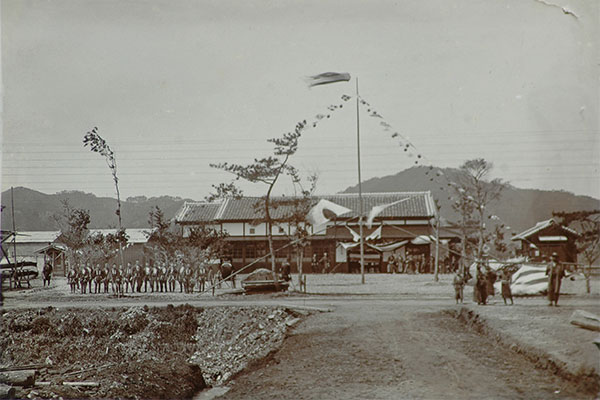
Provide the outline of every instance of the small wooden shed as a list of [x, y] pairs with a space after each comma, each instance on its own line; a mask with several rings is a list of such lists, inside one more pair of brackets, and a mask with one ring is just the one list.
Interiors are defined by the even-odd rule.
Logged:
[[579, 233], [572, 229], [558, 223], [553, 219], [539, 222], [534, 226], [512, 237], [511, 241], [520, 241], [521, 246], [519, 250], [520, 255], [528, 257], [532, 261], [538, 261], [549, 260], [552, 253], [557, 253], [561, 262], [574, 263], [577, 261], [577, 249], [575, 243], [576, 239], [579, 237]]

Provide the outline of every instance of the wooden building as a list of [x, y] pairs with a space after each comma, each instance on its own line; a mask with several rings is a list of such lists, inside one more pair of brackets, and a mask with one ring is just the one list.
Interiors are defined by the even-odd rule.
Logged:
[[[388, 207], [376, 217], [371, 228], [364, 227], [363, 235], [366, 239], [365, 254], [367, 269], [383, 272], [385, 262], [391, 253], [403, 257], [407, 256], [429, 258], [434, 230], [431, 220], [437, 215], [431, 192], [396, 192], [392, 193], [363, 193], [363, 208], [365, 217], [373, 207], [393, 203], [403, 199], [409, 200]], [[175, 222], [181, 229], [184, 236], [189, 235], [191, 228], [203, 224], [228, 233], [227, 241], [231, 244], [231, 257], [236, 268], [243, 267], [268, 254], [267, 226], [255, 207], [262, 199], [255, 197], [244, 197], [239, 199], [231, 198], [218, 203], [186, 202], [175, 216]], [[313, 205], [323, 198], [352, 211], [333, 218], [317, 232], [313, 226], [307, 226], [311, 234], [309, 245], [304, 249], [303, 271], [316, 272], [310, 269], [313, 256], [322, 261], [317, 270], [322, 270], [325, 263], [324, 258], [326, 253], [330, 272], [349, 272], [355, 270], [359, 260], [358, 233], [359, 198], [357, 194], [339, 194], [313, 197]], [[271, 227], [278, 264], [289, 258], [292, 264], [292, 269], [297, 270], [293, 247], [288, 245], [294, 228], [282, 219], [290, 212], [284, 205], [272, 210], [271, 215], [276, 223]], [[268, 267], [269, 260], [265, 258], [249, 268], [248, 272], [259, 267]]]
[[[39, 271], [41, 272], [45, 262], [51, 262], [53, 265], [53, 272], [55, 276], [66, 276], [68, 269], [68, 247], [64, 244], [60, 242], [60, 231], [27, 231], [17, 232], [14, 243], [10, 240], [3, 243], [3, 251], [6, 252], [11, 260], [15, 259], [14, 249], [16, 249], [16, 259], [19, 261], [28, 261], [36, 263]], [[135, 261], [146, 262], [146, 257], [145, 250], [147, 242], [147, 232], [151, 229], [139, 228], [129, 228], [125, 230], [128, 237], [128, 242], [123, 249], [123, 258], [125, 263], [135, 263]], [[104, 235], [117, 233], [117, 229], [112, 228], [104, 229], [95, 229], [93, 228], [88, 230], [90, 235], [100, 234]], [[120, 263], [120, 257], [116, 252], [115, 255], [108, 263]], [[7, 262], [3, 258], [2, 263]]]
[[559, 224], [553, 219], [539, 222], [534, 226], [512, 237], [511, 240], [520, 242], [521, 246], [518, 250], [519, 255], [527, 257], [532, 261], [538, 261], [549, 260], [552, 253], [557, 252], [560, 262], [577, 263], [577, 251], [575, 241], [580, 235], [574, 230]]
[[49, 246], [56, 240], [61, 231], [19, 231], [9, 239], [2, 243], [3, 255], [2, 263], [8, 262], [7, 257], [13, 262], [16, 260], [18, 262], [35, 262], [40, 272], [42, 271], [44, 261], [43, 254], [38, 252], [41, 248]]

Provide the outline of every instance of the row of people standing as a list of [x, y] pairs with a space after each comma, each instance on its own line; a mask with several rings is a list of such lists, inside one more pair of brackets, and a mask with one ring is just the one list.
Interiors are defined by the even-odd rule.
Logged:
[[207, 284], [214, 285], [225, 279], [235, 288], [234, 268], [230, 262], [226, 261], [221, 264], [210, 264], [203, 262], [190, 263], [181, 259], [176, 262], [160, 262], [153, 265], [146, 263], [143, 267], [137, 260], [134, 266], [130, 262], [125, 266], [114, 264], [110, 267], [107, 263], [100, 265], [80, 264], [69, 270], [67, 280], [73, 294], [79, 289], [82, 294], [89, 293], [109, 293], [109, 287], [114, 294], [134, 293], [148, 292], [148, 288], [152, 292], [174, 292], [178, 283], [180, 292], [192, 293], [196, 287], [200, 293], [205, 290]]
[[[512, 273], [507, 269], [501, 270], [497, 273], [481, 261], [477, 265], [476, 279], [473, 292], [473, 299], [477, 304], [482, 305], [487, 304], [487, 297], [495, 295], [494, 283], [499, 278], [501, 282], [501, 294], [505, 304], [514, 304], [511, 287]], [[558, 306], [562, 279], [566, 276], [564, 267], [559, 261], [557, 253], [553, 253], [550, 261], [546, 267], [545, 274], [547, 277], [547, 297], [549, 302], [548, 306]], [[456, 303], [463, 302], [463, 293], [465, 284], [471, 277], [468, 271], [463, 274], [457, 271], [454, 277], [453, 281]]]
[[[393, 254], [388, 257], [386, 264], [386, 273], [410, 273], [414, 274], [417, 273], [421, 274], [426, 273], [433, 273], [435, 262], [435, 258], [428, 258], [423, 254], [413, 255], [409, 255], [405, 257], [399, 256], [394, 256]], [[451, 271], [454, 269], [450, 259], [446, 259], [439, 265], [440, 273], [446, 273]]]
[[[505, 304], [514, 304], [510, 286], [511, 282], [511, 273], [507, 270], [501, 270], [498, 274], [486, 265], [479, 263], [477, 266], [476, 279], [473, 291], [473, 299], [477, 304], [482, 305], [487, 304], [487, 297], [495, 295], [495, 290], [494, 285], [498, 278], [501, 280], [501, 294]], [[464, 302], [464, 286], [472, 277], [468, 271], [464, 273], [456, 270], [453, 280], [453, 284], [455, 292], [455, 299], [457, 304]]]

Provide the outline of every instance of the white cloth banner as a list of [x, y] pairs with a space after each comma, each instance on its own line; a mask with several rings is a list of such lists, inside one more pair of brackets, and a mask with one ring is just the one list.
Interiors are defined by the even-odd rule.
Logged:
[[319, 227], [324, 225], [330, 221], [324, 214], [324, 210], [328, 210], [337, 216], [340, 216], [352, 211], [352, 210], [327, 200], [322, 199], [313, 207], [312, 207], [307, 216], [308, 220], [313, 227]]
[[359, 242], [360, 240], [360, 234], [355, 232], [355, 231], [350, 228], [349, 226], [345, 225], [347, 229], [348, 229], [352, 236], [354, 242]]
[[371, 229], [374, 218], [387, 208], [394, 205], [399, 204], [408, 200], [412, 198], [413, 197], [408, 197], [404, 199], [403, 199], [387, 204], [376, 206], [373, 207], [369, 213], [367, 221], [367, 226]]
[[370, 240], [381, 239], [382, 235], [382, 226], [379, 226], [378, 228], [365, 238], [366, 241]]
[[359, 243], [351, 242], [353, 243], [348, 242], [350, 243], [339, 243], [340, 246], [344, 248], [344, 250], [349, 250], [347, 249], [353, 248], [359, 245]]

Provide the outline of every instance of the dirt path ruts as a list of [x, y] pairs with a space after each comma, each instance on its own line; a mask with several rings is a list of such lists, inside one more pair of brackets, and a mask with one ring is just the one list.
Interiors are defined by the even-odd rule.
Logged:
[[336, 312], [312, 316], [297, 328], [294, 334], [287, 339], [281, 349], [259, 365], [235, 379], [231, 390], [223, 397], [229, 399], [323, 399], [342, 398], [365, 399], [509, 399], [594, 398], [594, 393], [585, 393], [573, 382], [565, 381], [545, 370], [539, 370], [521, 355], [511, 350], [498, 347], [496, 342], [469, 330], [451, 315], [433, 308], [399, 306], [398, 308], [378, 307], [368, 303], [354, 303], [339, 307]]

